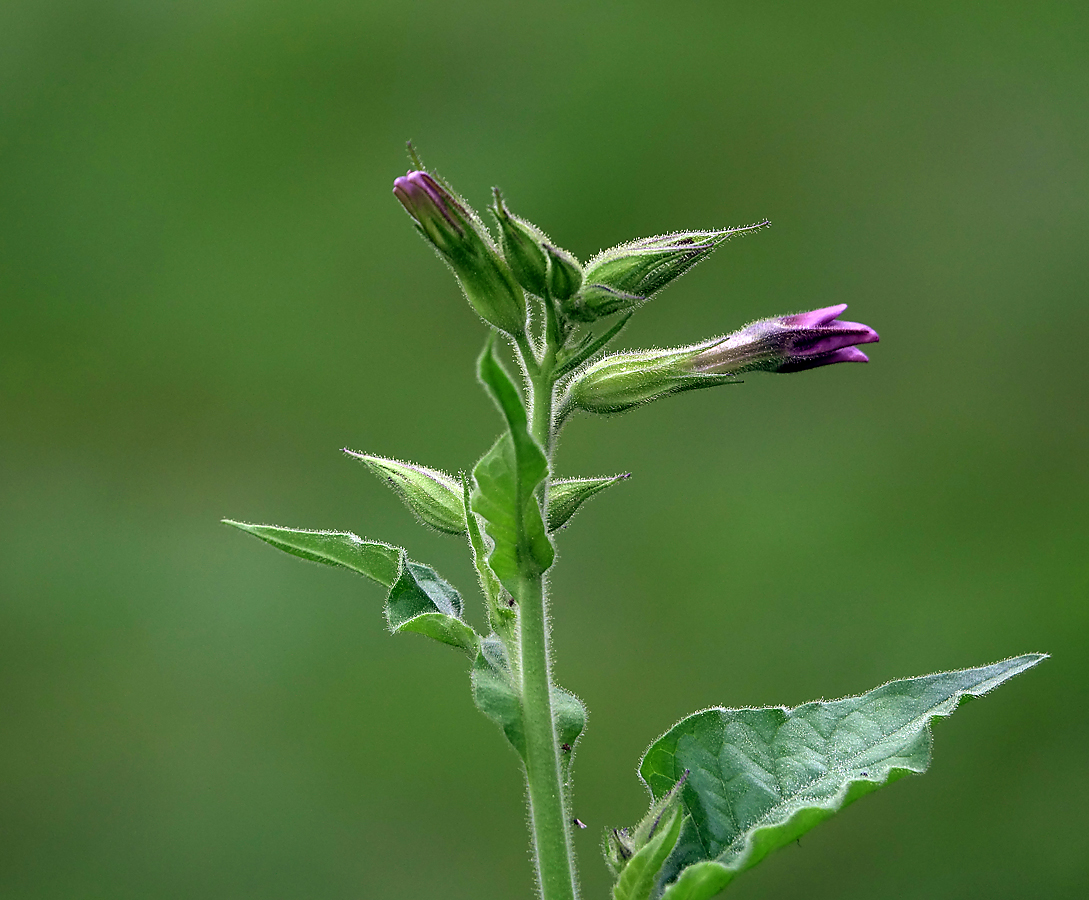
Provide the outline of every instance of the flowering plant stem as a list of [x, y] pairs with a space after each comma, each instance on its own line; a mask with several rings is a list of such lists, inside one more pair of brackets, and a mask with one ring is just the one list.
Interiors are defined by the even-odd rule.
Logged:
[[[557, 739], [551, 700], [552, 691], [547, 578], [531, 572], [522, 573], [517, 600], [519, 611], [519, 640], [522, 674], [522, 696], [526, 743], [525, 773], [538, 877], [543, 900], [575, 900], [578, 896], [578, 881], [571, 837], [571, 817], [560, 768], [561, 748]], [[539, 488], [542, 508], [546, 515], [552, 465], [553, 373], [556, 351], [552, 322], [547, 320], [544, 330], [544, 353], [538, 362], [526, 340], [520, 342], [519, 356], [532, 388], [532, 416], [530, 433], [545, 452], [549, 470]], [[550, 301], [545, 307], [548, 320], [553, 319]], [[528, 543], [528, 536], [520, 535], [519, 544]]]
[[[440, 532], [467, 537], [491, 629], [483, 636], [466, 621], [460, 592], [430, 567], [409, 558], [405, 550], [348, 533], [229, 522], [294, 556], [355, 571], [386, 588], [385, 614], [391, 633], [420, 633], [468, 655], [474, 704], [502, 730], [523, 764], [537, 884], [541, 900], [578, 900], [579, 890], [571, 835], [584, 825], [572, 816], [571, 766], [587, 713], [580, 699], [552, 681], [548, 587], [556, 534], [586, 500], [627, 477], [556, 478], [552, 467], [558, 432], [572, 412], [615, 414], [683, 391], [734, 383], [742, 371], [799, 372], [842, 362], [867, 362], [857, 345], [878, 341], [876, 330], [839, 319], [845, 305], [757, 321], [729, 335], [678, 348], [601, 355], [638, 307], [734, 235], [761, 227], [677, 233], [632, 242], [604, 251], [584, 266], [532, 224], [511, 213], [497, 190], [493, 212], [500, 227], [498, 244], [472, 208], [437, 177], [419, 170], [395, 180], [395, 193], [418, 229], [455, 273], [471, 308], [494, 329], [479, 360], [479, 377], [504, 418], [504, 432], [460, 480], [434, 468], [348, 450], [391, 486], [420, 521]], [[859, 696], [786, 708], [711, 708], [685, 718], [651, 744], [637, 770], [651, 796], [650, 810], [637, 826], [605, 830], [602, 851], [615, 878], [612, 900], [708, 900], [774, 849], [784, 846], [852, 801], [910, 772], [925, 772], [930, 760], [930, 722], [1041, 661], [1043, 654], [1026, 654], [986, 666], [894, 681]], [[505, 335], [524, 376], [520, 390], [496, 355], [496, 335]]]

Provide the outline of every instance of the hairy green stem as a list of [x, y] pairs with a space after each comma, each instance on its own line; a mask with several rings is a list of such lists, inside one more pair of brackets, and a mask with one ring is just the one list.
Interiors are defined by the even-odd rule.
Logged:
[[[542, 900], [576, 900], [579, 892], [571, 839], [571, 819], [564, 790], [553, 714], [546, 581], [540, 575], [527, 572], [519, 582], [520, 637], [523, 713], [526, 741], [526, 776], [538, 879]], [[547, 518], [548, 487], [551, 475], [553, 396], [553, 374], [558, 343], [558, 331], [553, 321], [554, 313], [546, 302], [545, 350], [537, 371], [532, 378], [532, 409], [531, 432], [549, 458], [549, 470], [542, 489], [542, 512]]]
[[547, 614], [543, 578], [539, 577], [522, 579], [517, 598], [520, 610], [523, 711], [526, 740], [526, 775], [538, 879], [543, 900], [574, 900], [578, 897], [577, 881], [571, 844], [570, 824], [561, 776], [559, 755], [552, 712]]

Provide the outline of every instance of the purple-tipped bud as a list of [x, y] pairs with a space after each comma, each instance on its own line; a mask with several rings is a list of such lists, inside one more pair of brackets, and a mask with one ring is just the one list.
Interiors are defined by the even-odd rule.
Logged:
[[839, 320], [838, 316], [848, 307], [845, 303], [808, 312], [757, 321], [701, 350], [691, 361], [692, 371], [700, 373], [733, 374], [757, 370], [790, 373], [841, 362], [868, 362], [868, 358], [856, 345], [879, 341], [879, 333], [864, 324]]
[[410, 171], [404, 176], [396, 178], [394, 184], [394, 194], [424, 233], [441, 252], [448, 254], [456, 249], [456, 245], [464, 240], [469, 224], [470, 216], [456, 198], [440, 186], [431, 175], [423, 171]]
[[733, 375], [758, 370], [789, 373], [840, 362], [868, 362], [868, 357], [855, 345], [879, 341], [878, 333], [866, 325], [838, 320], [837, 316], [846, 309], [846, 303], [810, 312], [758, 321], [730, 335], [681, 348], [623, 353], [608, 356], [582, 370], [572, 381], [567, 393], [567, 403], [591, 412], [608, 413], [624, 411], [640, 404], [680, 392], [734, 382]]
[[431, 242], [454, 271], [471, 305], [484, 320], [508, 334], [519, 334], [524, 328], [526, 313], [524, 296], [508, 266], [503, 260], [479, 218], [466, 203], [427, 172], [416, 170], [394, 180], [394, 194], [408, 212], [423, 235]]

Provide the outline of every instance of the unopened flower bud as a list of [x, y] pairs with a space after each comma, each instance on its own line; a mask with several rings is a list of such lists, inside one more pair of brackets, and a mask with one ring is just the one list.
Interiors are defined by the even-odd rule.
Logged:
[[394, 192], [421, 232], [436, 248], [455, 273], [470, 304], [485, 321], [508, 334], [519, 334], [524, 328], [526, 314], [525, 299], [512, 273], [499, 254], [481, 221], [468, 205], [428, 173], [416, 170], [394, 180]]
[[601, 413], [619, 412], [677, 392], [733, 382], [734, 376], [749, 371], [796, 372], [840, 362], [868, 362], [868, 357], [855, 345], [879, 341], [878, 333], [864, 324], [842, 321], [835, 318], [846, 309], [846, 303], [805, 313], [761, 320], [727, 336], [680, 348], [615, 354], [592, 365], [574, 379], [568, 391], [568, 402], [584, 410]]
[[582, 268], [576, 259], [566, 251], [547, 243], [543, 246], [549, 260], [548, 279], [548, 289], [552, 297], [561, 302], [567, 301], [579, 290], [583, 281], [583, 273]]
[[879, 333], [864, 324], [839, 320], [838, 316], [848, 307], [845, 303], [808, 312], [757, 321], [707, 347], [691, 360], [692, 371], [703, 373], [739, 373], [757, 370], [790, 373], [841, 362], [868, 362], [868, 357], [855, 345], [879, 341]]
[[505, 259], [520, 286], [541, 298], [546, 293], [548, 262], [543, 246], [548, 241], [547, 236], [531, 223], [510, 213], [503, 201], [498, 189], [494, 189], [494, 203], [491, 209], [498, 223], [500, 231], [500, 245]]
[[730, 375], [692, 373], [691, 360], [703, 345], [698, 348], [686, 348], [619, 353], [606, 357], [588, 368], [574, 380], [569, 390], [568, 399], [576, 407], [595, 413], [616, 413], [685, 390], [726, 383], [733, 379]]
[[599, 253], [586, 265], [583, 289], [564, 309], [570, 318], [588, 322], [641, 304], [687, 271], [735, 234], [752, 231], [765, 226], [765, 222], [757, 225], [723, 230], [680, 232], [633, 241]]

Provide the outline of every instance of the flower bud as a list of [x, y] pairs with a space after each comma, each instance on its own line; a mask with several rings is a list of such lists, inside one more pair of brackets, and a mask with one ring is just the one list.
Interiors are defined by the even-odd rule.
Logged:
[[805, 313], [761, 320], [727, 336], [680, 348], [615, 354], [592, 365], [575, 378], [568, 391], [568, 401], [578, 408], [597, 413], [619, 412], [677, 392], [733, 382], [734, 376], [749, 371], [796, 372], [840, 362], [868, 362], [868, 357], [854, 345], [879, 341], [877, 332], [863, 324], [838, 320], [837, 316], [846, 309], [846, 303]]
[[595, 413], [616, 413], [681, 391], [731, 382], [732, 375], [704, 374], [692, 373], [691, 360], [704, 345], [695, 347], [620, 353], [606, 357], [588, 368], [572, 382], [567, 399], [576, 407]]
[[517, 334], [523, 332], [526, 316], [525, 298], [512, 273], [497, 251], [480, 220], [470, 207], [427, 172], [416, 170], [394, 180], [394, 194], [408, 212], [423, 235], [431, 242], [454, 271], [470, 304], [485, 321], [508, 334]]
[[808, 312], [757, 321], [705, 348], [691, 359], [692, 370], [699, 373], [735, 374], [757, 370], [790, 373], [841, 362], [868, 362], [868, 357], [854, 345], [879, 341], [879, 333], [864, 324], [839, 320], [838, 316], [848, 307], [845, 303]]
[[545, 296], [548, 262], [543, 246], [548, 240], [547, 236], [531, 223], [511, 214], [505, 205], [497, 187], [494, 191], [494, 205], [490, 208], [498, 222], [500, 231], [500, 245], [505, 259], [521, 287], [540, 297]]
[[548, 276], [548, 289], [552, 297], [562, 303], [572, 297], [581, 287], [583, 280], [583, 273], [582, 268], [576, 259], [566, 251], [547, 243], [543, 245], [549, 261]]
[[570, 318], [588, 322], [641, 304], [687, 271], [735, 234], [752, 231], [765, 226], [765, 222], [757, 225], [723, 230], [680, 232], [638, 240], [601, 252], [587, 263], [583, 289], [564, 309]]

